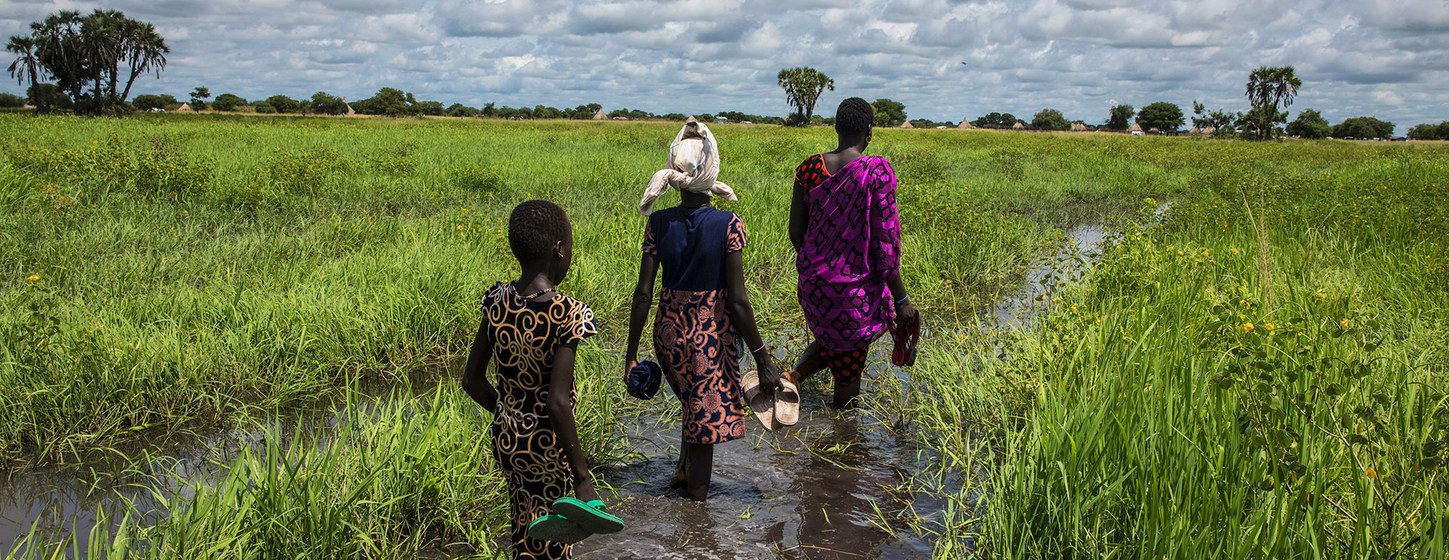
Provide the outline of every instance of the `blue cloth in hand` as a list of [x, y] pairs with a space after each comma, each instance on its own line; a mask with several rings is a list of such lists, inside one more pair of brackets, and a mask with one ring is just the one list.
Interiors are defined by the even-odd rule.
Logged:
[[638, 398], [646, 400], [650, 399], [659, 391], [662, 381], [662, 368], [655, 362], [646, 360], [638, 364], [630, 370], [627, 381], [630, 394]]

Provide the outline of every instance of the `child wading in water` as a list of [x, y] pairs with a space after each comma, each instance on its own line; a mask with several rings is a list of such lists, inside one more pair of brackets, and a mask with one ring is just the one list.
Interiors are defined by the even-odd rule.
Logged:
[[[563, 209], [549, 201], [531, 200], [518, 205], [511, 214], [508, 241], [522, 271], [518, 280], [494, 284], [482, 298], [483, 319], [471, 348], [462, 381], [463, 391], [495, 416], [490, 429], [494, 455], [508, 485], [514, 559], [570, 559], [572, 544], [592, 533], [618, 531], [622, 526], [598, 500], [578, 438], [575, 419], [574, 361], [578, 342], [597, 333], [592, 310], [580, 301], [559, 293], [554, 286], [563, 281], [571, 264], [573, 241], [571, 226]], [[490, 358], [496, 361], [499, 384], [496, 389], [485, 376]]]
[[[765, 393], [772, 393], [779, 383], [779, 373], [761, 338], [745, 288], [741, 252], [747, 244], [743, 222], [736, 214], [711, 207], [711, 192], [720, 192], [711, 177], [706, 181], [670, 183], [681, 192], [680, 205], [650, 213], [659, 189], [649, 189], [641, 205], [641, 213], [649, 216], [645, 229], [638, 283], [633, 298], [626, 358], [626, 372], [637, 365], [639, 342], [652, 304], [656, 277], [662, 266], [663, 282], [653, 336], [654, 349], [666, 379], [683, 407], [682, 446], [675, 483], [684, 485], [691, 500], [706, 499], [712, 471], [713, 445], [743, 437], [745, 416], [739, 367], [739, 338], [747, 344], [760, 371], [760, 385]], [[690, 123], [681, 132], [679, 138], [702, 137], [712, 142], [706, 126]]]
[[[797, 252], [798, 298], [814, 338], [788, 379], [796, 385], [827, 366], [835, 378], [834, 407], [849, 408], [860, 391], [860, 382], [870, 344], [897, 322], [897, 332], [918, 329], [919, 316], [909, 300], [900, 276], [901, 230], [896, 205], [897, 178], [885, 157], [863, 155], [872, 138], [873, 108], [861, 98], [848, 98], [838, 106], [835, 123], [839, 145], [834, 151], [809, 157], [797, 167], [789, 223], [789, 237]], [[899, 360], [904, 366], [914, 361], [914, 348], [903, 352]]]

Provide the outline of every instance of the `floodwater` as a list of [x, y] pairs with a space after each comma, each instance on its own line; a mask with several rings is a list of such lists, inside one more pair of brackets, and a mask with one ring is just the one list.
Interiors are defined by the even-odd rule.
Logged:
[[[604, 479], [615, 493], [603, 492], [628, 525], [622, 533], [592, 537], [576, 546], [576, 557], [602, 560], [619, 558], [905, 559], [930, 558], [933, 542], [904, 528], [903, 514], [930, 530], [939, 521], [946, 502], [935, 494], [913, 488], [912, 476], [930, 468], [934, 458], [907, 438], [896, 435], [862, 411], [838, 412], [825, 405], [831, 396], [812, 380], [803, 392], [800, 424], [770, 434], [747, 417], [747, 437], [716, 446], [710, 497], [706, 502], [692, 502], [670, 486], [679, 444], [679, 406], [668, 391], [662, 391], [652, 407], [619, 435], [630, 439], [634, 457], [609, 470]], [[51, 538], [70, 533], [89, 535], [99, 510], [122, 511], [129, 502], [148, 519], [165, 514], [155, 508], [152, 490], [179, 491], [189, 482], [219, 475], [238, 448], [257, 445], [264, 428], [233, 429], [127, 450], [129, 460], [103, 455], [71, 466], [19, 469], [0, 474], [0, 555], [9, 552], [32, 528]], [[1023, 329], [1050, 304], [1050, 286], [1085, 274], [1106, 231], [1100, 219], [1067, 229], [1067, 245], [1029, 270], [1020, 291], [997, 302], [982, 318], [1002, 329]], [[272, 426], [290, 435], [295, 428], [322, 438], [338, 423], [339, 413], [312, 407]], [[874, 379], [890, 374], [908, 381], [909, 371], [889, 366], [889, 338], [875, 343], [863, 391], [871, 391]], [[798, 336], [774, 341], [781, 363], [793, 363], [804, 340]], [[448, 375], [435, 371], [411, 381], [421, 389]], [[362, 413], [381, 404], [375, 400], [343, 413]], [[372, 396], [381, 399], [385, 391], [373, 389]], [[829, 381], [829, 372], [816, 374]]]
[[[679, 403], [666, 391], [655, 397], [667, 401], [626, 433], [640, 457], [613, 470], [605, 479], [618, 492], [611, 506], [628, 524], [621, 533], [591, 537], [575, 547], [576, 557], [594, 559], [695, 559], [854, 558], [899, 559], [930, 558], [932, 543], [895, 526], [898, 512], [912, 511], [930, 525], [938, 516], [944, 504], [928, 493], [917, 494], [908, 483], [913, 474], [929, 468], [933, 457], [878, 425], [864, 411], [838, 412], [827, 408], [828, 392], [803, 391], [801, 422], [769, 434], [751, 417], [747, 418], [747, 437], [714, 446], [714, 470], [707, 502], [695, 502], [682, 497], [682, 491], [668, 486], [674, 477], [679, 440]], [[888, 363], [888, 344], [878, 343], [871, 361]], [[829, 379], [828, 371], [816, 375]]]

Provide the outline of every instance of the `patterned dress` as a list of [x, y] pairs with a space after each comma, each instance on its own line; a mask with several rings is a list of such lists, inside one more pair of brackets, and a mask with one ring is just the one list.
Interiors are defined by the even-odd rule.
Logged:
[[725, 287], [725, 257], [731, 252], [743, 250], [747, 243], [743, 222], [734, 213], [707, 206], [697, 208], [675, 207], [651, 213], [646, 226], [642, 250], [659, 258], [663, 274], [663, 287], [655, 323], [653, 343], [666, 379], [682, 404], [684, 442], [698, 444], [717, 444], [744, 436], [744, 415], [739, 367], [740, 351], [737, 334], [728, 311]]
[[893, 325], [894, 313], [887, 282], [900, 274], [901, 230], [896, 205], [897, 179], [886, 158], [870, 155], [850, 162], [833, 174], [828, 173], [822, 155], [816, 154], [797, 167], [795, 186], [804, 191], [809, 223], [804, 244], [797, 253], [798, 297], [807, 322], [820, 347], [822, 356], [840, 386], [858, 382], [870, 344]]
[[[524, 299], [509, 282], [500, 282], [491, 287], [482, 300], [485, 333], [492, 346], [499, 379], [498, 413], [490, 429], [495, 457], [508, 485], [510, 503], [512, 538], [515, 559], [565, 559], [571, 557], [571, 546], [529, 538], [525, 530], [534, 519], [549, 514], [552, 501], [573, 493], [572, 474], [564, 451], [558, 442], [546, 409], [549, 394], [554, 355], [560, 345], [582, 340], [597, 333], [592, 310], [578, 300], [559, 294], [549, 301], [529, 301]], [[570, 386], [570, 402], [577, 402]]]

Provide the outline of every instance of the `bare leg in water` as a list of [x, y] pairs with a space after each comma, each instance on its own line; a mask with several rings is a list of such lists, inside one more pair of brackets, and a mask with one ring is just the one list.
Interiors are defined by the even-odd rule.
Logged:
[[[786, 378], [797, 386], [801, 385], [805, 380], [826, 367], [820, 356], [820, 350], [818, 342], [812, 341], [806, 348], [800, 360], [792, 372], [787, 373]], [[835, 388], [834, 392], [833, 407], [841, 410], [855, 407], [855, 400], [859, 397], [861, 381], [857, 380], [847, 385], [840, 385], [832, 380], [832, 384]]]
[[696, 501], [703, 501], [707, 499], [712, 473], [713, 451], [713, 444], [693, 444], [686, 444], [687, 480], [685, 491], [689, 498]]

